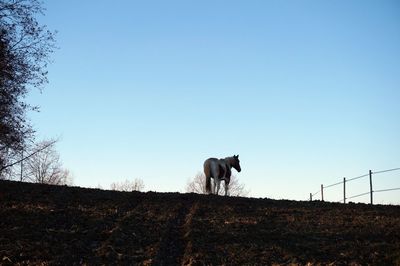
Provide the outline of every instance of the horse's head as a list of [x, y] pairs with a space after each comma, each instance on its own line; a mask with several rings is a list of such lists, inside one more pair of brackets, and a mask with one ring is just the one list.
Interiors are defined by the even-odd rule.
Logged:
[[232, 163], [233, 161], [232, 167], [236, 169], [239, 173], [241, 170], [239, 158], [239, 155], [234, 155], [233, 158]]

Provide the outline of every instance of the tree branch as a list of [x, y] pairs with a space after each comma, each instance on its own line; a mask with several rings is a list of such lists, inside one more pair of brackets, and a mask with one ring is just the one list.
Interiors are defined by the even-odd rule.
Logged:
[[25, 157], [17, 161], [10, 164], [4, 166], [0, 168], [0, 172], [1, 172], [5, 169], [13, 166], [23, 161], [24, 161], [29, 158], [41, 151], [42, 151], [51, 146], [57, 142], [57, 140], [55, 140], [47, 144], [43, 147], [39, 149]]

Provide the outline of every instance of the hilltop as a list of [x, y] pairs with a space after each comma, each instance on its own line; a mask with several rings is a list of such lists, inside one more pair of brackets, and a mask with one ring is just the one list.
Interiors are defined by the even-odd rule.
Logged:
[[400, 206], [355, 204], [346, 204], [229, 197], [196, 194], [121, 192], [74, 187], [45, 185], [5, 181], [0, 181], [0, 264], [69, 264], [88, 264], [189, 265], [247, 265], [294, 264], [367, 265], [400, 265]]

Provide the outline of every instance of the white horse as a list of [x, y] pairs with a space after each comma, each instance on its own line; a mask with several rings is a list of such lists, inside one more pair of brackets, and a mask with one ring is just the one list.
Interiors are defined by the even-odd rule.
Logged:
[[[206, 178], [206, 189], [207, 193], [218, 194], [220, 188], [220, 184], [221, 180], [225, 180], [225, 197], [228, 193], [228, 188], [230, 180], [231, 174], [231, 167], [235, 168], [239, 173], [241, 170], [239, 158], [239, 155], [235, 155], [232, 157], [228, 157], [223, 159], [211, 158], [207, 159], [204, 163], [204, 171]], [[215, 179], [214, 180], [214, 184], [213, 191], [211, 191], [211, 178]]]

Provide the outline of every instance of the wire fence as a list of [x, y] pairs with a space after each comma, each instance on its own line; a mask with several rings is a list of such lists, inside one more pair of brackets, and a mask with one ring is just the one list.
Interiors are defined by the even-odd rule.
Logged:
[[[379, 171], [375, 171], [369, 170], [369, 173], [367, 174], [362, 175], [346, 179], [347, 178], [343, 178], [343, 181], [337, 182], [329, 185], [323, 186], [325, 185], [321, 184], [320, 190], [317, 191], [313, 193], [310, 193], [309, 199], [311, 202], [314, 198], [314, 197], [320, 194], [320, 197], [323, 202], [324, 200], [324, 192], [326, 189], [341, 185], [343, 186], [343, 196], [342, 200], [336, 202], [341, 202], [346, 203], [346, 200], [352, 199], [367, 195], [369, 194], [370, 196], [370, 204], [373, 204], [373, 199], [374, 193], [386, 192], [391, 191], [400, 190], [400, 187], [394, 188], [390, 188], [373, 190], [373, 175], [385, 173], [395, 171], [399, 171], [400, 169], [400, 168], [391, 168], [393, 169], [388, 169]], [[370, 191], [355, 195], [347, 196], [346, 191], [346, 187], [347, 183], [356, 180], [360, 179], [368, 177], [369, 177], [369, 183]]]

